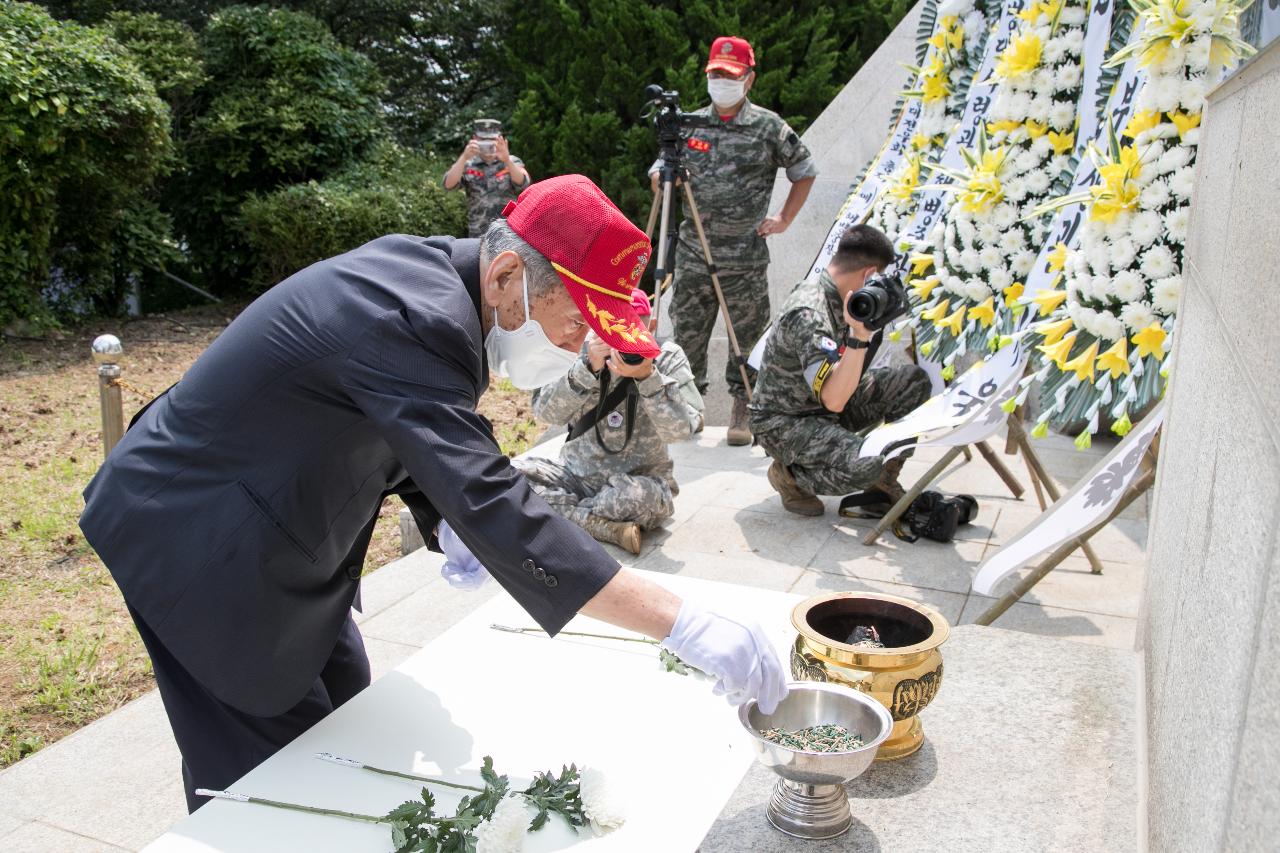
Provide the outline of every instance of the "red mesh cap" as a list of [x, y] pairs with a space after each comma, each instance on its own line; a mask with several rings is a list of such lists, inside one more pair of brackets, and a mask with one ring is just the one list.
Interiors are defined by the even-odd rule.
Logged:
[[551, 262], [585, 319], [598, 336], [619, 352], [639, 354], [650, 359], [661, 351], [632, 305], [632, 291], [639, 283], [652, 252], [650, 242], [588, 177], [579, 175], [565, 175], [533, 183], [502, 211], [511, 229]]
[[720, 70], [728, 72], [739, 78], [755, 67], [754, 52], [747, 40], [734, 36], [722, 36], [713, 41], [705, 71]]

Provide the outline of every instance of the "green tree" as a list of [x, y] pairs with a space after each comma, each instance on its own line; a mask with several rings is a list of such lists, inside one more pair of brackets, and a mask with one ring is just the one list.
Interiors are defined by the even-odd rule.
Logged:
[[378, 99], [382, 83], [370, 60], [339, 44], [323, 23], [307, 15], [278, 9], [237, 6], [216, 12], [200, 35], [206, 82], [194, 92], [200, 104], [181, 141], [184, 165], [168, 187], [168, 203], [192, 259], [213, 286], [226, 290], [242, 287], [255, 262], [237, 224], [240, 205], [252, 192], [266, 192], [288, 184], [322, 179], [358, 160], [383, 133], [384, 122]]
[[164, 167], [170, 150], [167, 110], [128, 52], [102, 31], [52, 19], [41, 7], [25, 3], [0, 4], [0, 200], [0, 323], [23, 317], [48, 322], [54, 318], [41, 294], [47, 287], [52, 263], [58, 267], [51, 296], [70, 308], [114, 306], [127, 277], [166, 253], [167, 221], [147, 200], [146, 193]]
[[510, 86], [522, 92], [510, 119], [513, 143], [539, 175], [579, 172], [593, 178], [638, 221], [647, 213], [650, 198], [645, 172], [657, 152], [652, 129], [638, 118], [644, 85], [655, 82], [681, 91], [682, 108], [689, 110], [707, 103], [703, 70], [711, 41], [719, 35], [739, 35], [751, 41], [756, 53], [758, 77], [751, 95], [753, 101], [778, 112], [800, 132], [820, 113], [908, 10], [911, 0], [862, 0], [773, 2], [713, 0], [523, 0], [508, 7], [502, 37]]

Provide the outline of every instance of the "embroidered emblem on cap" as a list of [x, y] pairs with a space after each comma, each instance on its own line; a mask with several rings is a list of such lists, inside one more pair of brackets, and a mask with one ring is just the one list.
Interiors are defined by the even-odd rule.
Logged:
[[722, 44], [721, 49], [721, 54], [731, 54], [733, 51], [733, 45], [727, 41]]
[[634, 266], [630, 275], [632, 282], [637, 282], [642, 274], [649, 258], [647, 253], [642, 252], [638, 255]]

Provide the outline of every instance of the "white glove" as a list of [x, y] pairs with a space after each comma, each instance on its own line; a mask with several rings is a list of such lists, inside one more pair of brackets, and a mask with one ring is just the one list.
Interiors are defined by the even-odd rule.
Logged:
[[785, 672], [772, 645], [760, 627], [754, 621], [733, 619], [704, 609], [686, 599], [682, 605], [670, 635], [662, 642], [663, 646], [689, 664], [718, 679], [714, 688], [715, 695], [724, 695], [732, 705], [737, 706], [755, 698], [763, 714], [772, 714], [788, 691]]
[[442, 520], [439, 525], [437, 535], [441, 548], [446, 556], [446, 561], [441, 569], [442, 576], [452, 587], [469, 591], [479, 589], [491, 578], [488, 572], [446, 522]]

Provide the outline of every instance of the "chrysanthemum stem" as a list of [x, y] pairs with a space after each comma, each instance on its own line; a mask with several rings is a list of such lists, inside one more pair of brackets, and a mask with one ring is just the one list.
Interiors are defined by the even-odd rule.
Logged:
[[[313, 814], [338, 817], [353, 820], [377, 824], [383, 824], [391, 822], [384, 816], [376, 816], [298, 804], [245, 795], [218, 797], [222, 799], [232, 799], [236, 801], [252, 803], [281, 809], [297, 811]], [[215, 792], [207, 792], [202, 789], [195, 793], [216, 796]]]
[[[572, 636], [642, 643], [653, 645], [659, 645], [658, 641], [643, 637], [633, 637], [569, 631], [561, 631], [556, 636]], [[536, 633], [547, 634], [542, 629], [529, 627], [523, 628], [517, 628], [495, 624], [491, 624], [492, 629], [513, 633]]]

